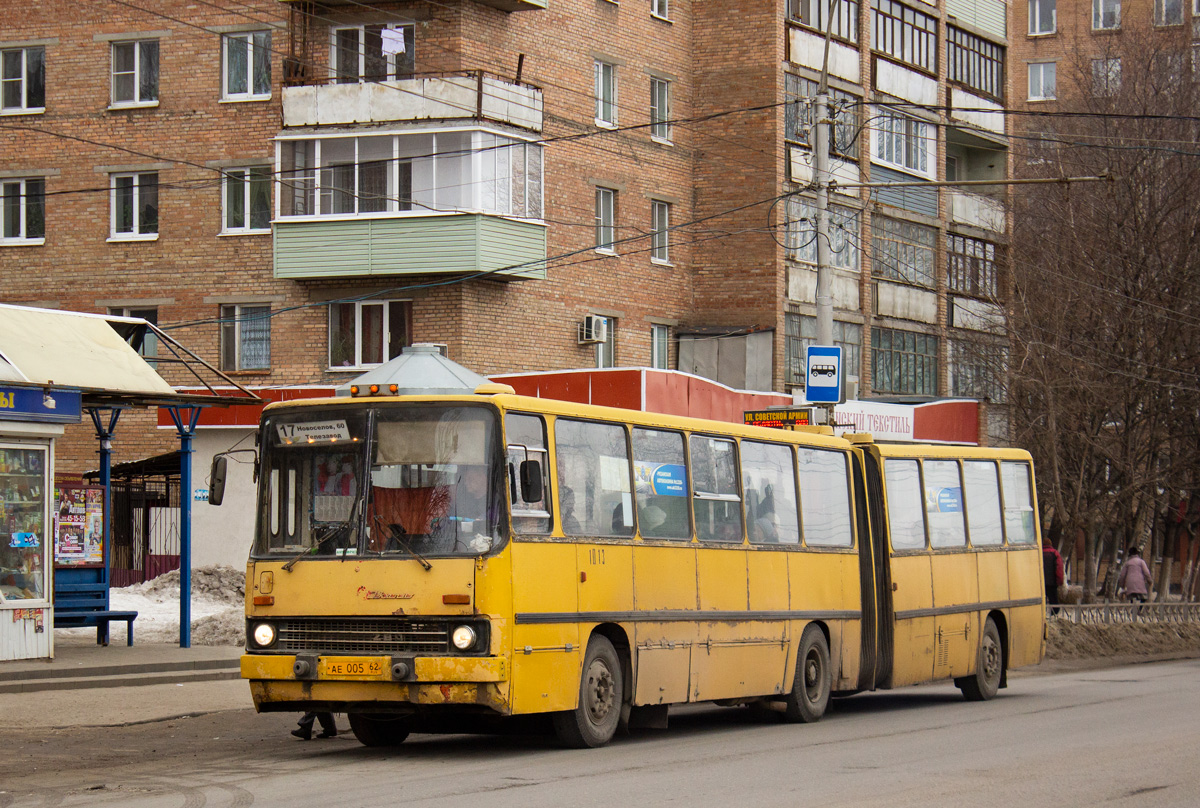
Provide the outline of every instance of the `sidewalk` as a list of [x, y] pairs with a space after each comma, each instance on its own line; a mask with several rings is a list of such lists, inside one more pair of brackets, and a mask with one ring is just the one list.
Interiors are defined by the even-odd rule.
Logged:
[[181, 648], [176, 644], [95, 645], [94, 633], [89, 637], [55, 637], [55, 659], [0, 662], [0, 728], [40, 726], [45, 727], [96, 726], [136, 723], [231, 709], [253, 709], [247, 684], [239, 678], [240, 647], [216, 646]]

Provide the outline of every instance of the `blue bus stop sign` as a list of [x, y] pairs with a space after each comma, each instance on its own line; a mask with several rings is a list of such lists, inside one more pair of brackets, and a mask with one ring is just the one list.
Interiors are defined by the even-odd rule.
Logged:
[[842, 348], [834, 346], [808, 346], [806, 350], [806, 399], [813, 403], [841, 403], [843, 387]]

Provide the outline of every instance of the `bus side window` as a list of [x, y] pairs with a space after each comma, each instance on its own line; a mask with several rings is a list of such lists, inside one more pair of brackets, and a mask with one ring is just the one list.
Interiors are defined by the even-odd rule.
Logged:
[[806, 546], [852, 547], [854, 539], [850, 502], [848, 460], [844, 453], [798, 447], [797, 453], [799, 474], [800, 500], [803, 535]]
[[[630, 459], [625, 429], [617, 424], [577, 421], [560, 418], [555, 421], [555, 447], [559, 498], [564, 534], [584, 536], [633, 536], [634, 528]], [[564, 503], [569, 497], [573, 506], [570, 520], [564, 509]]]
[[1032, 483], [1029, 464], [1021, 462], [1004, 461], [1002, 465], [1004, 516], [1005, 527], [1009, 544], [1033, 544], [1036, 539], [1031, 489]]
[[969, 538], [972, 546], [1000, 546], [1003, 542], [1003, 536], [997, 464], [991, 461], [965, 461], [963, 465]]
[[751, 543], [782, 544], [799, 544], [799, 530], [796, 497], [795, 468], [790, 447], [742, 440], [741, 445], [741, 464], [743, 487], [745, 493], [746, 515], [749, 536]]
[[[506, 472], [512, 506], [512, 530], [517, 533], [545, 534], [550, 531], [551, 519], [549, 509], [550, 494], [549, 477], [549, 457], [543, 419], [537, 416], [513, 413], [507, 413], [505, 419], [505, 427], [507, 448]], [[521, 463], [528, 460], [539, 464], [542, 483], [541, 498], [535, 501], [524, 501], [521, 480]]]
[[925, 500], [929, 526], [930, 543], [933, 548], [964, 547], [966, 543], [962, 487], [958, 464], [955, 460], [938, 460], [926, 459], [924, 463]]
[[648, 538], [690, 540], [691, 532], [688, 511], [688, 487], [683, 438], [681, 433], [640, 428], [635, 428], [632, 435], [635, 481], [635, 493], [639, 529], [642, 536]]
[[697, 535], [700, 541], [743, 543], [743, 533], [741, 499], [738, 487], [738, 471], [734, 441], [692, 434], [690, 441], [693, 490], [693, 507]]
[[918, 461], [905, 459], [886, 459], [884, 467], [888, 518], [893, 550], [925, 549], [926, 539], [920, 473]]

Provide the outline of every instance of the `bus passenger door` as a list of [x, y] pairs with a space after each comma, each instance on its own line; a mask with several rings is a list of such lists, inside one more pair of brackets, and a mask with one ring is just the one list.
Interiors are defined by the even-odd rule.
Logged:
[[892, 607], [895, 621], [891, 686], [896, 687], [930, 680], [933, 676], [936, 626], [933, 595], [931, 557], [927, 552], [891, 554]]

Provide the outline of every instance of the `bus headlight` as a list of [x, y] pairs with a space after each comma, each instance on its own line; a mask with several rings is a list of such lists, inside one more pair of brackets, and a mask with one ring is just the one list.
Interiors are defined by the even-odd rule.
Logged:
[[454, 629], [451, 639], [455, 647], [462, 651], [470, 650], [475, 644], [477, 639], [477, 635], [474, 629], [469, 626], [461, 625]]
[[255, 644], [260, 647], [268, 647], [274, 643], [276, 639], [276, 632], [274, 626], [268, 623], [258, 623], [253, 628], [252, 633], [252, 637]]

